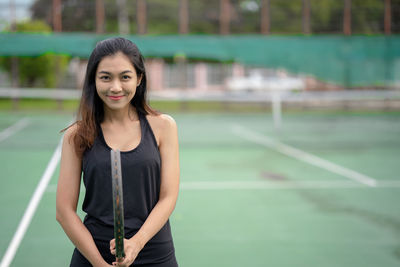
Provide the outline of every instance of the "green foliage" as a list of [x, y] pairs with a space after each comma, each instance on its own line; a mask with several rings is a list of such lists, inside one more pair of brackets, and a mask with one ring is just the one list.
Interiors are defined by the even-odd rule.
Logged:
[[34, 21], [29, 21], [17, 23], [16, 26], [16, 31], [19, 32], [35, 32], [48, 33], [52, 31], [50, 26], [45, 23], [45, 22], [38, 20], [32, 20]]
[[25, 57], [19, 59], [19, 71], [20, 85], [23, 86], [32, 87], [37, 86], [49, 88], [53, 88], [57, 86], [57, 77], [60, 73], [64, 71], [68, 63], [69, 58], [66, 56], [62, 56], [50, 54], [46, 54], [36, 57]]
[[271, 11], [270, 9], [271, 23], [271, 33], [302, 33], [302, 1], [297, 0], [293, 0], [281, 1], [272, 0], [270, 5]]
[[189, 1], [189, 25], [190, 23], [189, 29], [191, 33], [202, 34], [215, 34], [219, 33], [219, 13], [220, 5], [219, 1], [213, 1], [207, 0], [209, 1]]
[[353, 31], [354, 33], [373, 34], [379, 33], [383, 32], [384, 10], [384, 1], [368, 0], [352, 0], [352, 7], [359, 7], [352, 17]]
[[[62, 1], [62, 25], [63, 31], [94, 31], [95, 27], [95, 0], [85, 0], [83, 1]], [[31, 7], [32, 17], [34, 19], [39, 19], [45, 21], [49, 24], [51, 24], [52, 12], [52, 8], [53, 0], [35, 0]], [[107, 12], [108, 4], [112, 2], [115, 6], [115, 0], [105, 0], [106, 8], [106, 12]], [[116, 18], [116, 15], [114, 13], [114, 18]], [[112, 15], [107, 13], [107, 16]]]
[[[269, 0], [270, 27], [271, 33], [297, 34], [302, 32], [302, 20], [303, 0]], [[311, 11], [311, 16], [310, 20], [312, 33], [343, 33], [343, 22], [344, 0], [309, 0]], [[178, 34], [179, 16], [179, 0], [147, 0], [147, 33], [152, 34]], [[352, 31], [356, 34], [366, 34], [383, 33], [384, 0], [352, 0]], [[220, 0], [188, 0], [189, 12], [189, 31], [193, 34], [219, 34], [220, 7]], [[95, 32], [95, 21], [96, 15], [95, 0], [86, 0], [84, 1], [64, 1], [62, 17], [63, 25], [63, 31]], [[237, 34], [260, 33], [260, 15], [262, 0], [230, 0], [231, 6], [231, 33]], [[105, 10], [105, 32], [114, 33], [118, 32], [118, 8], [115, 0], [104, 0]], [[52, 0], [36, 0], [31, 8], [33, 18], [44, 20], [50, 24]], [[126, 4], [126, 10], [128, 14], [130, 23], [130, 33], [135, 34], [137, 30], [137, 1], [129, 0]], [[392, 26], [393, 32], [398, 32], [400, 28], [400, 0], [391, 0], [392, 6]]]
[[310, 0], [311, 23], [312, 33], [341, 33], [343, 30], [343, 19], [344, 1], [330, 0]]
[[178, 32], [179, 10], [179, 5], [177, 0], [154, 0], [150, 1], [147, 1], [148, 25], [148, 34], [175, 34]]
[[[11, 68], [12, 60], [16, 60], [18, 65], [18, 70], [19, 86], [24, 87], [38, 87], [53, 88], [57, 86], [57, 79], [60, 75], [65, 70], [69, 60], [68, 56], [55, 55], [51, 54], [45, 54], [37, 57], [19, 57], [15, 58], [5, 57], [0, 58], [0, 67], [9, 72], [11, 77]], [[17, 32], [51, 32], [51, 27], [42, 21], [34, 20], [36, 21], [31, 21], [21, 22], [16, 25]]]

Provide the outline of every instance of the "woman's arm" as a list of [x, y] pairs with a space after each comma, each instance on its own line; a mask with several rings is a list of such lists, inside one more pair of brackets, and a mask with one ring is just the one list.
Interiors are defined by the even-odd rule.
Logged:
[[[128, 266], [132, 264], [139, 252], [150, 239], [164, 226], [175, 207], [178, 195], [179, 187], [179, 151], [177, 126], [172, 117], [165, 115], [160, 115], [158, 119], [156, 130], [154, 126], [152, 131], [159, 133], [159, 147], [161, 158], [161, 184], [159, 200], [138, 232], [129, 240], [125, 241], [125, 248], [126, 256], [123, 262], [119, 263], [119, 266]], [[112, 249], [111, 252], [115, 254], [115, 243], [113, 239], [110, 244]]]
[[94, 266], [111, 266], [105, 262], [98, 250], [90, 233], [84, 225], [76, 212], [80, 189], [81, 177], [81, 160], [76, 154], [71, 136], [76, 129], [75, 125], [67, 130], [64, 136], [62, 150], [60, 171], [57, 189], [56, 208], [56, 218], [69, 238], [78, 249], [89, 261]]

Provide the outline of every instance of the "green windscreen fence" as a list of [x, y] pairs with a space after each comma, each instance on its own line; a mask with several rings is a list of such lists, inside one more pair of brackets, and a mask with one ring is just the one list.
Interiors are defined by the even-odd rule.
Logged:
[[[355, 86], [370, 86], [393, 85], [400, 83], [400, 36], [301, 36], [277, 36], [243, 35], [222, 36], [214, 35], [192, 35], [144, 36], [131, 35], [124, 36], [137, 44], [145, 57], [153, 57], [172, 58], [178, 55], [182, 55], [189, 59], [212, 60], [226, 62], [235, 61], [246, 65], [285, 69], [291, 73], [309, 75], [321, 80], [348, 87]], [[97, 42], [113, 36], [81, 33], [36, 34], [28, 33], [0, 33], [0, 56], [37, 56], [47, 53], [66, 54], [72, 56], [87, 58]]]

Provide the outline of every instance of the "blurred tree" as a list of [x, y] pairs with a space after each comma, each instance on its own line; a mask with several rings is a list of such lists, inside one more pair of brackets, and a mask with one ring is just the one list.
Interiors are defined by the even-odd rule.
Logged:
[[391, 13], [392, 11], [391, 18], [392, 18], [391, 21], [392, 32], [397, 33], [399, 33], [400, 31], [400, 0], [391, 0]]
[[311, 33], [343, 33], [343, 20], [344, 0], [310, 0], [311, 12]]
[[[358, 34], [382, 33], [384, 26], [384, 1], [380, 0], [351, 0], [351, 20], [352, 32]], [[344, 1], [332, 0], [311, 0], [311, 11], [312, 33], [343, 33], [343, 17]], [[398, 0], [392, 0], [393, 4], [395, 2], [400, 3]]]
[[[310, 19], [311, 27], [311, 33], [343, 33], [343, 16], [344, 0], [309, 0], [311, 13]], [[179, 0], [146, 0], [147, 6], [147, 34], [178, 34]], [[295, 34], [302, 33], [302, 0], [270, 0], [270, 33], [276, 33]], [[96, 32], [96, 0], [87, 0], [83, 1], [73, 0], [62, 0], [63, 31], [80, 31]], [[219, 34], [220, 0], [188, 0], [189, 16], [189, 32], [195, 34]], [[352, 27], [354, 33], [383, 33], [384, 0], [352, 0]], [[230, 0], [231, 6], [231, 13], [230, 32], [235, 34], [240, 33], [260, 33], [260, 24], [261, 0]], [[105, 10], [105, 32], [112, 33], [118, 32], [118, 17], [116, 0], [104, 0]], [[51, 26], [51, 12], [52, 0], [36, 0], [31, 7], [33, 18], [44, 20]], [[129, 0], [126, 7], [130, 24], [130, 34], [137, 34], [137, 21], [136, 14], [137, 0]], [[400, 0], [392, 0], [392, 23], [394, 30], [398, 32], [400, 27], [400, 16], [396, 16], [400, 11]]]
[[[19, 67], [19, 85], [23, 87], [29, 87], [42, 86], [48, 88], [52, 88], [56, 87], [57, 83], [58, 74], [65, 69], [68, 63], [68, 56], [58, 56], [51, 54], [45, 54], [37, 57], [18, 57]], [[16, 32], [51, 32], [51, 28], [45, 22], [35, 20], [37, 21], [33, 21], [21, 22], [16, 24]], [[0, 57], [0, 66], [11, 74], [11, 57]]]
[[283, 1], [271, 0], [271, 12], [270, 10], [271, 18], [271, 33], [302, 33], [302, 0], [291, 0]]
[[[151, 0], [147, 2], [147, 33], [152, 34], [177, 34], [179, 29], [178, 30], [179, 12], [179, 0]], [[189, 7], [191, 1], [189, 0]], [[189, 22], [190, 24], [190, 17]]]
[[214, 0], [196, 1], [190, 0], [188, 4], [189, 6], [189, 23], [190, 33], [203, 34], [215, 34], [219, 33], [219, 14], [220, 4], [219, 0]]
[[352, 7], [353, 11], [352, 18], [352, 23], [353, 33], [371, 34], [382, 33], [384, 29], [384, 1], [370, 0], [352, 0]]
[[[74, 0], [62, 0], [62, 11], [63, 31], [69, 32], [73, 31], [88, 32], [96, 32], [96, 0], [90, 0], [80, 1]], [[152, 34], [173, 34], [178, 32], [178, 0], [152, 0], [147, 2], [147, 17], [148, 23], [147, 28], [147, 33]], [[105, 12], [105, 33], [118, 33], [118, 8], [117, 1], [113, 0], [104, 0]], [[32, 18], [43, 20], [50, 25], [52, 24], [51, 15], [52, 10], [51, 8], [52, 0], [36, 0], [31, 7]], [[137, 34], [137, 18], [136, 13], [137, 5], [137, 1], [126, 1], [126, 11], [128, 15], [130, 34]]]
[[[95, 15], [95, 0], [87, 0], [83, 1], [71, 0], [62, 1], [62, 8], [61, 6], [62, 17], [63, 31], [94, 31], [96, 26]], [[44, 20], [48, 25], [52, 25], [52, 0], [37, 0], [32, 4], [31, 8], [32, 15], [32, 19], [37, 19]]]

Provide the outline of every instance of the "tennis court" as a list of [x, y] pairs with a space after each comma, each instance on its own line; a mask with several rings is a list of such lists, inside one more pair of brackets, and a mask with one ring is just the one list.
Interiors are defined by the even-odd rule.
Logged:
[[[386, 266], [400, 266], [400, 147], [400, 112], [305, 112], [293, 113], [284, 113], [282, 127], [279, 132], [275, 131], [271, 113], [172, 113], [179, 126], [181, 170], [181, 191], [171, 222], [179, 266], [320, 266]], [[3, 257], [34, 192], [52, 158], [61, 137], [58, 132], [72, 120], [71, 114], [54, 113], [50, 114], [0, 111], [0, 157], [2, 169], [2, 185], [0, 190], [1, 210], [0, 252]], [[55, 194], [58, 172], [57, 166], [10, 266], [68, 266], [73, 247], [55, 219]]]

